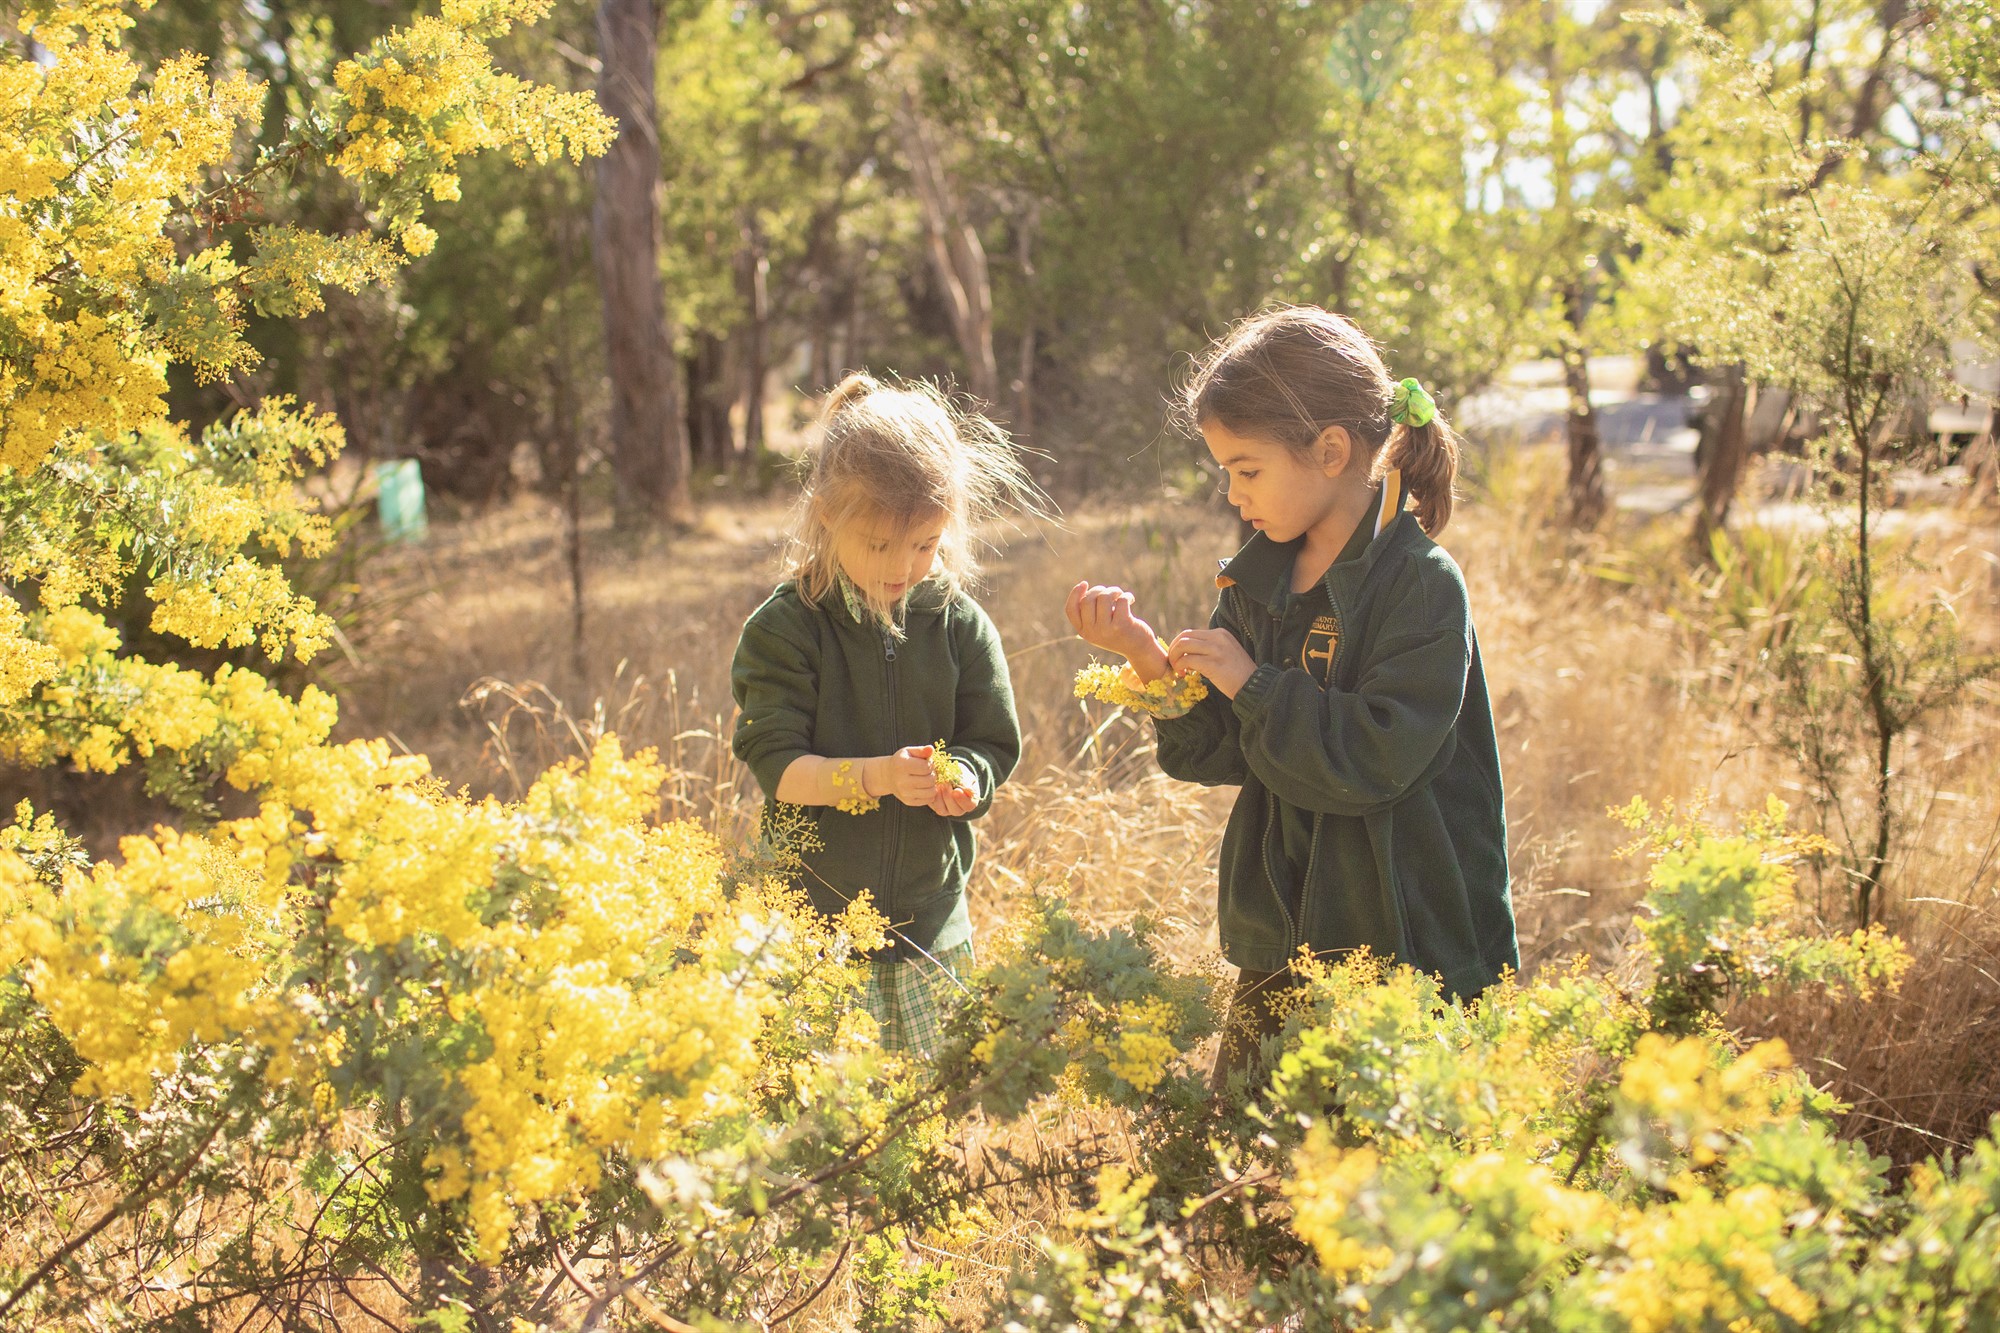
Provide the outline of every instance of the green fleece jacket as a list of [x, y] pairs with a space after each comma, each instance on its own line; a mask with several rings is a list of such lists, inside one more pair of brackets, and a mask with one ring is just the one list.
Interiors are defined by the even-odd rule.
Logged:
[[1207, 785], [1241, 784], [1222, 847], [1218, 919], [1224, 954], [1238, 968], [1280, 971], [1303, 945], [1322, 955], [1366, 948], [1435, 974], [1455, 996], [1473, 997], [1519, 963], [1507, 865], [1503, 794], [1492, 714], [1462, 576], [1454, 561], [1425, 534], [1394, 491], [1388, 520], [1375, 532], [1373, 518], [1322, 580], [1324, 613], [1287, 635], [1291, 574], [1298, 543], [1277, 544], [1259, 533], [1223, 569], [1213, 626], [1231, 630], [1258, 665], [1232, 701], [1215, 690], [1185, 717], [1157, 722], [1159, 763], [1170, 776]]
[[830, 807], [799, 807], [821, 845], [804, 851], [801, 881], [815, 907], [832, 916], [865, 890], [890, 923], [890, 943], [877, 957], [904, 960], [954, 947], [971, 938], [966, 889], [976, 845], [969, 819], [983, 815], [1020, 758], [1021, 742], [1006, 662], [995, 626], [973, 599], [932, 579], [911, 590], [900, 641], [878, 624], [859, 622], [837, 594], [820, 605], [805, 600], [794, 581], [782, 584], [752, 615], [741, 635], [730, 677], [739, 710], [732, 750], [749, 767], [767, 799], [768, 828], [780, 777], [800, 756], [869, 757], [945, 739], [949, 753], [973, 770], [980, 800], [966, 817], [950, 818], [885, 797], [873, 812], [854, 816]]

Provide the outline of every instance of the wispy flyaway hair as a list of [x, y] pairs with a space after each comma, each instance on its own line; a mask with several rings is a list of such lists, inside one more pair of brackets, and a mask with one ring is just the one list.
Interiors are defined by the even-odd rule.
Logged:
[[[1004, 429], [983, 415], [959, 404], [926, 380], [881, 382], [863, 372], [848, 375], [828, 394], [820, 420], [822, 438], [805, 458], [803, 491], [788, 552], [789, 572], [808, 601], [819, 602], [836, 591], [840, 570], [834, 542], [837, 534], [858, 523], [899, 531], [942, 516], [945, 528], [933, 574], [954, 591], [970, 582], [978, 572], [976, 528], [995, 516], [1047, 517], [1053, 509], [1031, 477]], [[868, 611], [894, 632], [895, 607], [868, 595]]]

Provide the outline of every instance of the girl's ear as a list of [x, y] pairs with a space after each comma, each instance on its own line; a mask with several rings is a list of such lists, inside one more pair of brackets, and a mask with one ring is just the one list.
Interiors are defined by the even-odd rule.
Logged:
[[1318, 464], [1329, 477], [1337, 476], [1345, 472], [1352, 461], [1355, 452], [1351, 435], [1344, 427], [1334, 425], [1324, 428], [1314, 441], [1313, 452]]

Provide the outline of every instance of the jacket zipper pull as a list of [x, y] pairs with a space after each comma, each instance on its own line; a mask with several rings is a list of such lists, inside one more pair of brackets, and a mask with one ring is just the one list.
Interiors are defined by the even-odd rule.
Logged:
[[885, 634], [883, 638], [885, 654], [885, 661], [894, 663], [897, 659], [894, 639]]

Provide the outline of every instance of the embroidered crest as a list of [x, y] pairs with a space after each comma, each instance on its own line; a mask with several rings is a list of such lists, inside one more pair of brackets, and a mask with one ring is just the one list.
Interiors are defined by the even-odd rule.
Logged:
[[1330, 613], [1316, 616], [1302, 647], [1300, 665], [1324, 687], [1329, 683], [1331, 667], [1338, 643], [1338, 619]]

